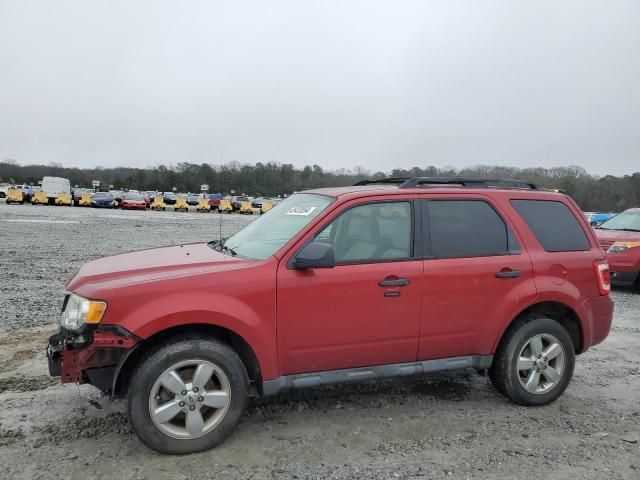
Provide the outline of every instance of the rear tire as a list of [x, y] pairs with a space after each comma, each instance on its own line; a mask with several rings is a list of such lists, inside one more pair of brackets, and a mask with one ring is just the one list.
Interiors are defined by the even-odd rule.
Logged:
[[532, 314], [524, 316], [515, 323], [503, 337], [488, 374], [496, 389], [514, 403], [529, 406], [545, 405], [554, 401], [562, 394], [569, 384], [573, 374], [575, 363], [575, 348], [567, 331], [559, 322], [541, 315]]
[[[186, 337], [175, 342], [163, 346], [149, 353], [132, 374], [128, 395], [128, 415], [131, 426], [143, 443], [152, 449], [165, 454], [185, 454], [207, 450], [221, 443], [234, 431], [242, 417], [248, 402], [249, 379], [244, 365], [236, 352], [227, 345], [213, 339]], [[177, 371], [183, 386], [169, 390], [161, 379], [174, 378]], [[176, 412], [171, 419], [163, 422], [160, 411], [169, 407], [175, 404]], [[204, 383], [197, 380], [199, 368], [210, 373], [199, 376], [208, 380]], [[208, 400], [220, 402], [218, 407], [209, 407], [205, 404]], [[188, 415], [194, 415], [194, 424], [188, 425]]]

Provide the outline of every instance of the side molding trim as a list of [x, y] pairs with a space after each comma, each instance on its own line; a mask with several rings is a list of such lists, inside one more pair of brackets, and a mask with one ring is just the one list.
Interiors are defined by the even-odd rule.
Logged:
[[262, 385], [263, 396], [273, 395], [285, 390], [319, 386], [333, 384], [363, 381], [375, 379], [407, 376], [469, 368], [480, 370], [492, 367], [493, 355], [473, 355], [414, 362], [363, 367], [288, 375], [282, 376], [272, 380], [264, 381]]

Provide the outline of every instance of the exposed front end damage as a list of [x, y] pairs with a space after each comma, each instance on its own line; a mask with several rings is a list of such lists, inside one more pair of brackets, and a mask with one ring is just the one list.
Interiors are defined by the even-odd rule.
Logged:
[[76, 383], [80, 384], [89, 383], [107, 394], [112, 390], [114, 377], [120, 362], [139, 341], [137, 337], [121, 327], [107, 326], [102, 326], [92, 331], [74, 332], [60, 328], [58, 333], [50, 337], [47, 349], [47, 356], [50, 376], [60, 376], [62, 383]]

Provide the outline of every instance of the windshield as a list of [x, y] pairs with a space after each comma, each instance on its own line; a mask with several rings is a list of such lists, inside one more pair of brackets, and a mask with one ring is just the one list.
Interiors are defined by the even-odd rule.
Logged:
[[621, 213], [612, 218], [600, 225], [599, 229], [616, 230], [621, 230], [640, 231], [640, 210], [633, 211], [629, 211]]
[[227, 239], [224, 245], [235, 252], [239, 256], [252, 259], [265, 259], [272, 255], [283, 246], [331, 204], [334, 199], [327, 196], [312, 194], [295, 194], [284, 201], [231, 237]]
[[95, 194], [94, 195], [94, 199], [100, 199], [98, 200], [107, 199], [111, 200], [113, 198], [111, 194], [109, 193], [105, 193], [99, 192]]
[[142, 196], [138, 194], [128, 194], [124, 195], [124, 197], [125, 200], [139, 201], [143, 200]]

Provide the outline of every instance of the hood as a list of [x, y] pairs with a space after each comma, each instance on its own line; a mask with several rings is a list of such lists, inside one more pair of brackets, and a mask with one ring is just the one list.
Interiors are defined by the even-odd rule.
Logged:
[[216, 251], [211, 248], [206, 244], [191, 244], [143, 250], [113, 256], [105, 257], [85, 263], [75, 275], [67, 283], [65, 288], [69, 291], [76, 291], [81, 288], [90, 290], [86, 294], [91, 298], [91, 293], [102, 288], [113, 288], [129, 284], [146, 282], [188, 275], [195, 275], [207, 272], [227, 270], [249, 265], [249, 261], [232, 257]]
[[598, 241], [605, 252], [607, 252], [609, 248], [614, 242], [625, 241], [633, 242], [640, 241], [640, 232], [633, 232], [621, 230], [613, 230], [597, 229], [594, 230], [597, 236]]
[[617, 241], [640, 241], [640, 232], [636, 232], [620, 230], [612, 230], [600, 229], [596, 228], [595, 231], [597, 236], [600, 241], [608, 241], [612, 242]]

